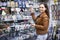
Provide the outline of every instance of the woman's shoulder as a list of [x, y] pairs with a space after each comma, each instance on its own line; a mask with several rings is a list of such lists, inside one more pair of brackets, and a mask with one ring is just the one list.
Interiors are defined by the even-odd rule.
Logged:
[[49, 21], [49, 19], [48, 15], [44, 14], [42, 17], [42, 19], [44, 22]]
[[44, 18], [49, 18], [48, 15], [44, 14], [41, 16]]

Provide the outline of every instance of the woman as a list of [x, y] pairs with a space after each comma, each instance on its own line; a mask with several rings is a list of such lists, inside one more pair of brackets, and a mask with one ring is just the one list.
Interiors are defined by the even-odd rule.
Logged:
[[33, 8], [31, 7], [30, 9], [31, 15], [35, 23], [36, 24], [30, 24], [36, 28], [36, 31], [37, 35], [38, 35], [36, 40], [46, 40], [47, 38], [48, 29], [49, 23], [49, 12], [47, 4], [40, 4], [39, 6], [39, 10], [41, 14], [39, 16], [35, 17]]

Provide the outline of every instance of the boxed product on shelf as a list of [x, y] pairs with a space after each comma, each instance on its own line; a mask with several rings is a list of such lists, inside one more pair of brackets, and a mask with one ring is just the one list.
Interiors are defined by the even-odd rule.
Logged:
[[4, 7], [7, 7], [7, 2], [2, 2], [2, 6]]
[[7, 7], [11, 7], [10, 1], [7, 1]]
[[18, 1], [18, 7], [22, 7], [22, 4], [21, 6], [22, 2], [20, 1]]
[[18, 2], [15, 2], [15, 7], [18, 7]]
[[11, 3], [11, 7], [15, 7], [15, 2], [13, 1], [9, 2]]
[[0, 2], [0, 7], [2, 7], [2, 2]]

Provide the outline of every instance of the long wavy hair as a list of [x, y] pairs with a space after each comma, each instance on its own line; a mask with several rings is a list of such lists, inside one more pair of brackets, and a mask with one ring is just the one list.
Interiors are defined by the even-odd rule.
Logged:
[[47, 4], [43, 3], [42, 3], [39, 5], [43, 4], [44, 5], [46, 9], [45, 12], [50, 19], [49, 13], [49, 10]]

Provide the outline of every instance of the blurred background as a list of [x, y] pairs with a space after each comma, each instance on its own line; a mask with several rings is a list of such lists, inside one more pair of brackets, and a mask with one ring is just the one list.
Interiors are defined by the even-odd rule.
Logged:
[[48, 6], [49, 8], [50, 18], [49, 22], [50, 20], [49, 25], [49, 29], [48, 27], [49, 33], [48, 31], [48, 36], [47, 40], [60, 40], [60, 0], [0, 0], [0, 40], [35, 40], [37, 36], [36, 31], [35, 33], [36, 29], [34, 28], [32, 28], [30, 24], [32, 24], [30, 23], [34, 24], [34, 22], [30, 14], [31, 14], [29, 10], [30, 7], [32, 6], [33, 7], [35, 11], [35, 15], [38, 16], [39, 14], [39, 4], [42, 3], [46, 3]]

